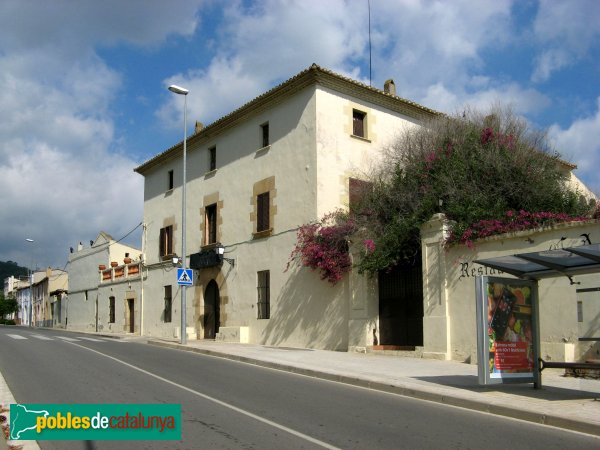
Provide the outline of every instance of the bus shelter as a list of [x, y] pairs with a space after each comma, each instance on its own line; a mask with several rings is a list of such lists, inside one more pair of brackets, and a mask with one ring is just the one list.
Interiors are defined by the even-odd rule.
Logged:
[[476, 260], [481, 265], [512, 275], [517, 278], [490, 276], [476, 277], [478, 372], [480, 384], [532, 382], [536, 388], [541, 388], [541, 372], [544, 367], [567, 368], [591, 367], [595, 364], [560, 362], [544, 362], [540, 356], [538, 279], [564, 276], [568, 278], [572, 285], [574, 276], [600, 272], [600, 243], [581, 246], [526, 253]]

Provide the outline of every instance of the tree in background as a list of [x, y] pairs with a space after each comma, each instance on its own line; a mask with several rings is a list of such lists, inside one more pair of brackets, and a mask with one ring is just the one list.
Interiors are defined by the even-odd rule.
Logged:
[[4, 319], [5, 316], [9, 315], [18, 311], [18, 304], [16, 298], [12, 297], [5, 298], [3, 292], [0, 292], [0, 319]]
[[26, 277], [29, 271], [27, 268], [19, 266], [16, 262], [10, 261], [0, 261], [0, 279], [3, 280], [11, 276], [20, 277]]
[[436, 213], [443, 212], [453, 223], [449, 243], [458, 242], [469, 244], [477, 238], [513, 230], [538, 227], [554, 222], [589, 219], [595, 212], [595, 202], [590, 202], [566, 184], [570, 172], [558, 153], [551, 151], [544, 133], [529, 129], [525, 121], [515, 116], [509, 109], [494, 108], [490, 115], [468, 110], [460, 115], [439, 117], [422, 127], [407, 129], [385, 153], [382, 163], [369, 177], [373, 187], [360, 206], [362, 212], [356, 220], [374, 242], [374, 251], [366, 252], [358, 265], [359, 271], [372, 273], [401, 264], [417, 261], [420, 253], [420, 226]]

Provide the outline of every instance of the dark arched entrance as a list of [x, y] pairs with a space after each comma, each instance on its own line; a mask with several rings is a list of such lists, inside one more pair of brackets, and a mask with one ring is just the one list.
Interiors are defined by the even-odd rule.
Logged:
[[211, 280], [208, 284], [204, 293], [204, 339], [215, 339], [217, 332], [218, 334], [220, 323], [220, 302], [219, 289], [215, 280]]

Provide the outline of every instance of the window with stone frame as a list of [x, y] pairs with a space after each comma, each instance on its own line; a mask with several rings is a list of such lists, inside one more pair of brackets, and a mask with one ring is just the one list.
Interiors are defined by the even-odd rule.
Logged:
[[353, 112], [353, 135], [362, 138], [366, 138], [366, 121], [367, 113], [354, 109]]
[[217, 203], [205, 206], [205, 245], [213, 244], [217, 242]]
[[270, 229], [270, 212], [269, 207], [270, 197], [269, 192], [265, 192], [257, 195], [257, 227], [256, 231], [259, 232], [265, 231]]
[[173, 226], [171, 225], [160, 229], [159, 242], [159, 255], [161, 258], [165, 259], [173, 255]]
[[368, 215], [369, 213], [365, 209], [363, 205], [366, 198], [371, 191], [373, 186], [371, 182], [365, 181], [350, 177], [349, 180], [349, 209], [351, 213], [362, 215]]

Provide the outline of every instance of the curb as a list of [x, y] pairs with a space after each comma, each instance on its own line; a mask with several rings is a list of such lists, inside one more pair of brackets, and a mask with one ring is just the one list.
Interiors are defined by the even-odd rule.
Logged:
[[[41, 450], [37, 442], [38, 441], [27, 440], [29, 441], [13, 440], [5, 440], [4, 432], [0, 437], [0, 450], [8, 450], [9, 447], [20, 447], [24, 450]], [[0, 406], [10, 409], [10, 404], [16, 404], [14, 397], [0, 371]], [[2, 415], [5, 416], [10, 424], [10, 412], [3, 412]]]
[[311, 369], [307, 369], [285, 364], [267, 361], [200, 348], [191, 347], [181, 344], [148, 339], [147, 344], [156, 346], [192, 352], [287, 372], [374, 390], [403, 396], [491, 414], [588, 434], [600, 437], [600, 427], [593, 423], [546, 414], [488, 402], [483, 400], [469, 399], [447, 393], [435, 392], [433, 389], [429, 390], [417, 385], [405, 384], [389, 384]]

